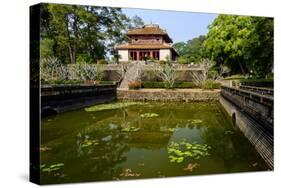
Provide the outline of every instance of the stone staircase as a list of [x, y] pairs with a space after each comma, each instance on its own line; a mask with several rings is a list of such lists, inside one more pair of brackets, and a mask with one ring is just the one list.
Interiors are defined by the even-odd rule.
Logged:
[[131, 65], [126, 72], [124, 77], [119, 87], [120, 88], [128, 88], [128, 85], [130, 81], [134, 81], [139, 79], [140, 75], [141, 65], [141, 63], [135, 63]]

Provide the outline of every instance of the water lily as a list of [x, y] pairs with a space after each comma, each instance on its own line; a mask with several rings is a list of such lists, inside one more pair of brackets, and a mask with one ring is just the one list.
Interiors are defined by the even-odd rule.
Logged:
[[170, 162], [175, 162], [180, 163], [184, 161], [184, 159], [192, 158], [195, 159], [199, 159], [202, 157], [208, 156], [210, 155], [208, 151], [209, 150], [212, 148], [206, 144], [197, 144], [196, 142], [190, 143], [183, 139], [182, 141], [178, 142], [171, 142], [167, 149], [168, 151]]
[[159, 114], [153, 113], [143, 113], [145, 114], [141, 114], [140, 117], [146, 118], [157, 117], [159, 116]]

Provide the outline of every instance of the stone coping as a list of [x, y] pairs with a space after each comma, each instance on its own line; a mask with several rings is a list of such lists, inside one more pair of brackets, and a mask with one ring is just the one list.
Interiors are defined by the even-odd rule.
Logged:
[[140, 89], [135, 89], [121, 88], [117, 88], [118, 91], [122, 91], [137, 92], [161, 92], [159, 91], [172, 92], [200, 92], [200, 93], [203, 92], [219, 92], [222, 90], [218, 89], [209, 90], [199, 89], [189, 89], [191, 88], [183, 89], [170, 89], [154, 88], [148, 89], [150, 88]]
[[196, 89], [145, 89], [131, 90], [122, 88], [118, 88], [117, 91], [117, 99], [122, 100], [144, 101], [166, 101], [164, 102], [173, 101], [183, 102], [198, 101], [202, 101], [219, 100], [220, 93], [219, 89], [210, 90]]

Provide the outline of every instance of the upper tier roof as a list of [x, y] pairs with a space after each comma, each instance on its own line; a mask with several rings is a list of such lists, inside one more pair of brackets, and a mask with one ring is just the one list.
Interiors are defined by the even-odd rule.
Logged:
[[173, 42], [171, 38], [168, 35], [166, 31], [166, 30], [160, 28], [159, 25], [155, 24], [147, 24], [140, 28], [133, 29], [127, 32], [127, 36], [140, 35], [163, 35], [166, 40], [168, 43], [172, 43]]

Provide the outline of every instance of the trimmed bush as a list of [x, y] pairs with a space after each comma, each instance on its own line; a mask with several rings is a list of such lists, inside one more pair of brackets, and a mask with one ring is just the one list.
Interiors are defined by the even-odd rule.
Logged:
[[41, 80], [41, 84], [48, 84], [52, 85], [67, 84], [80, 84], [84, 82], [81, 80], [52, 80], [44, 81], [46, 80]]
[[97, 64], [108, 64], [108, 63], [105, 59], [101, 59], [97, 61]]
[[243, 79], [245, 80], [240, 80], [241, 85], [248, 86], [260, 87], [264, 87], [273, 88], [274, 84], [274, 81], [270, 79]]
[[212, 80], [206, 80], [201, 87], [203, 89], [209, 90], [216, 89], [220, 89], [221, 87], [221, 83], [215, 82]]
[[99, 81], [99, 85], [112, 85], [116, 84], [116, 81]]
[[[165, 83], [163, 82], [142, 82], [142, 87], [145, 88], [166, 88]], [[174, 87], [175, 88], [196, 88], [196, 86], [191, 82], [175, 82]]]
[[41, 84], [46, 84], [55, 85], [74, 84], [88, 84], [105, 85], [113, 85], [117, 83], [114, 81], [97, 81], [89, 80], [85, 81], [81, 80], [48, 80], [50, 81], [41, 80]]
[[160, 64], [166, 64], [168, 62], [164, 60], [160, 60], [159, 63]]

